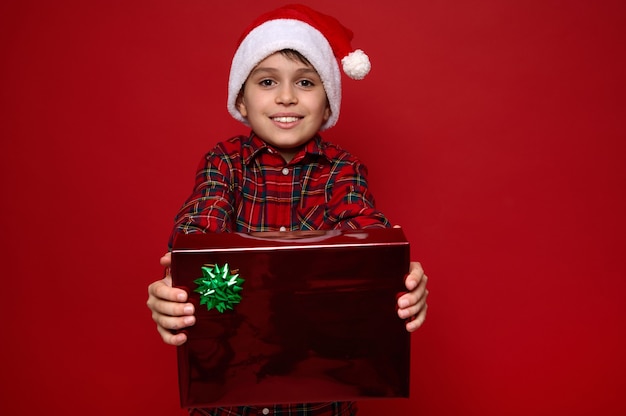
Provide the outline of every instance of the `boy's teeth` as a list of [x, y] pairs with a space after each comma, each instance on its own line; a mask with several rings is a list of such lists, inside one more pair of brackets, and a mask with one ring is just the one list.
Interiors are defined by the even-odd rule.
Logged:
[[275, 117], [272, 119], [278, 122], [287, 123], [298, 121], [297, 120], [299, 119], [296, 117]]

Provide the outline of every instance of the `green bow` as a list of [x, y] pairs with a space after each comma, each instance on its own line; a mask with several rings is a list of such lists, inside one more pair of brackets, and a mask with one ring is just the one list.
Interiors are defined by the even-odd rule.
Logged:
[[202, 271], [203, 277], [199, 278], [193, 281], [198, 285], [194, 292], [200, 293], [200, 305], [205, 304], [208, 310], [215, 308], [221, 313], [228, 309], [233, 310], [233, 306], [239, 303], [242, 298], [239, 292], [243, 291], [241, 286], [245, 280], [239, 276], [236, 269], [232, 275], [226, 262], [223, 267], [216, 265], [207, 264], [202, 267]]

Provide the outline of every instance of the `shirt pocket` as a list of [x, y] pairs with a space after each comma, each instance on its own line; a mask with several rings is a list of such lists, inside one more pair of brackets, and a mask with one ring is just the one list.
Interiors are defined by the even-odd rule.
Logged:
[[303, 230], [312, 229], [319, 229], [324, 228], [325, 219], [328, 207], [327, 195], [324, 189], [321, 189], [303, 194], [300, 202], [297, 206], [296, 213], [296, 217], [299, 224], [299, 228]]

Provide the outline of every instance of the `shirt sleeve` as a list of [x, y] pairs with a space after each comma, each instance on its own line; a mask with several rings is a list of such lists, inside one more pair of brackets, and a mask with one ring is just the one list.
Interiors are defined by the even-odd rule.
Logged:
[[193, 191], [181, 208], [175, 218], [175, 224], [169, 244], [172, 248], [173, 238], [176, 233], [194, 233], [227, 232], [232, 231], [232, 222], [235, 204], [232, 181], [233, 177], [233, 168], [231, 159], [225, 154], [217, 150], [213, 150], [205, 155], [198, 167]]
[[338, 171], [331, 188], [331, 196], [327, 206], [327, 215], [329, 220], [335, 224], [334, 229], [359, 229], [376, 227], [383, 228], [392, 226], [384, 214], [376, 209], [374, 198], [368, 188], [366, 167], [360, 162], [346, 164]]

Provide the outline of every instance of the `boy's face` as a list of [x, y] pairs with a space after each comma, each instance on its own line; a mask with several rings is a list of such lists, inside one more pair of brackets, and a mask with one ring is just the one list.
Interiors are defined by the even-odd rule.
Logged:
[[277, 148], [286, 161], [290, 161], [301, 146], [310, 140], [319, 130], [321, 126], [330, 116], [330, 109], [321, 79], [313, 67], [298, 60], [288, 58], [280, 53], [274, 53], [259, 63], [251, 72], [244, 85], [244, 89], [237, 102], [237, 109], [248, 121], [254, 132], [267, 143]]

